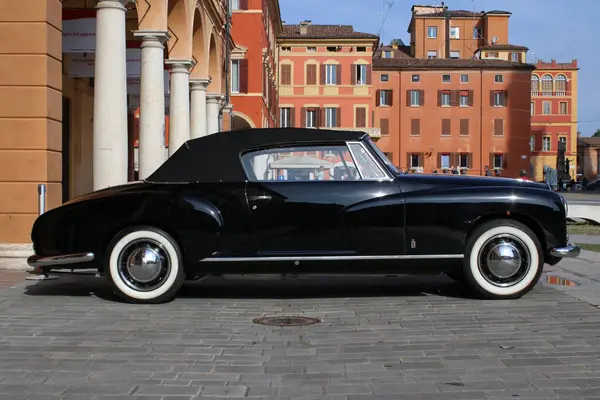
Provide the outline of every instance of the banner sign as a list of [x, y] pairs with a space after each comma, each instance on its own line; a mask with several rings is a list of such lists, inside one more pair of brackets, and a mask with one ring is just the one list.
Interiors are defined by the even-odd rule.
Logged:
[[63, 10], [62, 21], [62, 51], [65, 53], [81, 53], [94, 52], [96, 48], [96, 14], [95, 10]]

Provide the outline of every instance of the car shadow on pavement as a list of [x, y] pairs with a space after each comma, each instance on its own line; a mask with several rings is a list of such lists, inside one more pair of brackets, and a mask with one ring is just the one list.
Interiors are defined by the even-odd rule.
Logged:
[[[177, 295], [176, 299], [204, 298], [215, 299], [221, 298], [258, 299], [325, 298], [404, 297], [435, 296], [468, 299], [473, 298], [471, 292], [464, 286], [445, 276], [390, 275], [386, 276], [360, 275], [304, 275], [296, 277], [275, 275], [229, 275], [221, 277], [210, 276], [194, 281], [187, 281]], [[60, 274], [56, 280], [42, 281], [25, 287], [25, 296], [57, 296], [72, 297], [93, 296], [107, 301], [116, 302], [122, 301], [113, 292], [105, 277], [100, 277]]]

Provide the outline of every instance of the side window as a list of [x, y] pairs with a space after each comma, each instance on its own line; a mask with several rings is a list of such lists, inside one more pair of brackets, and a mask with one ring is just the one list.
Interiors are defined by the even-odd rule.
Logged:
[[358, 169], [362, 177], [369, 180], [374, 179], [385, 179], [386, 175], [381, 168], [363, 146], [359, 143], [350, 143], [350, 148], [355, 158]]
[[360, 180], [361, 176], [358, 172], [348, 147], [344, 145], [323, 145], [321, 146], [307, 146], [279, 147], [248, 152], [242, 156], [242, 164], [247, 176], [250, 181], [280, 181], [339, 180]]

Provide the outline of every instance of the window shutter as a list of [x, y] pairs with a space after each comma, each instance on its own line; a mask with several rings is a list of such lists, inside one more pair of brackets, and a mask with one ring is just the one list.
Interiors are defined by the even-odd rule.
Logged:
[[412, 91], [408, 90], [406, 92], [406, 102], [407, 106], [411, 106], [411, 92]]
[[[316, 112], [320, 115], [318, 123], [319, 123], [318, 127], [324, 127], [326, 124], [326, 108], [321, 108]], [[319, 111], [320, 109], [320, 113]]]
[[243, 93], [248, 93], [248, 60], [246, 59], [240, 59], [239, 62], [239, 80], [240, 92]]
[[466, 136], [469, 135], [469, 120], [467, 119], [461, 119], [460, 122], [460, 135]]
[[442, 119], [442, 135], [449, 135], [451, 134], [450, 129], [450, 119]]
[[451, 153], [450, 154], [450, 166], [458, 166], [458, 157], [457, 153], [453, 152]]
[[468, 161], [468, 168], [471, 170], [473, 167], [473, 153], [467, 153]]
[[357, 83], [357, 73], [356, 75], [357, 65], [355, 64], [354, 63], [351, 67], [351, 80], [350, 84], [352, 85], [356, 85]]
[[424, 165], [424, 163], [425, 153], [422, 152], [418, 154], [419, 156], [419, 167], [423, 167]]
[[441, 95], [442, 97], [442, 92], [441, 90], [437, 90], [437, 105], [439, 108], [442, 104]]
[[281, 67], [281, 84], [284, 85], [291, 85], [291, 65], [287, 64], [283, 64]]
[[386, 96], [387, 104], [390, 106], [394, 105], [393, 104], [393, 90], [390, 90], [386, 91]]
[[425, 100], [424, 90], [420, 90], [419, 93], [420, 91], [420, 104], [418, 105], [423, 106], [424, 106], [424, 98]]
[[413, 155], [409, 152], [407, 152], [406, 155], [406, 162], [407, 168], [411, 168], [411, 155]]
[[388, 136], [389, 134], [389, 119], [382, 119], [384, 118], [380, 119], [380, 125], [381, 135], [384, 136]]
[[376, 105], [378, 108], [381, 104], [380, 103], [380, 96], [381, 90], [376, 90], [375, 95], [376, 93]]
[[362, 107], [358, 107], [357, 109], [356, 107], [356, 116], [355, 114], [356, 122], [356, 127], [366, 127], [366, 108]]
[[306, 117], [307, 109], [304, 107], [302, 107], [301, 110], [301, 127], [306, 127]]
[[248, 0], [239, 0], [238, 5], [239, 9], [242, 10], [247, 10], [248, 8]]
[[316, 79], [316, 65], [314, 64], [309, 64], [307, 65], [306, 66], [306, 84], [309, 85], [315, 85], [317, 84]]
[[503, 119], [495, 119], [494, 122], [494, 135], [501, 136], [503, 135]]
[[439, 153], [438, 151], [437, 156], [437, 168], [441, 169], [442, 167], [442, 160], [441, 162], [442, 157], [442, 153]]
[[473, 92], [474, 91], [470, 90], [468, 92], [468, 102], [469, 106], [473, 106]]
[[325, 64], [321, 64], [320, 67], [320, 83], [321, 85], [325, 85], [326, 83], [326, 66]]
[[367, 85], [371, 85], [372, 83], [371, 79], [372, 71], [372, 67], [370, 64], [366, 66], [366, 83]]
[[507, 161], [508, 155], [507, 153], [503, 153], [502, 156], [502, 164], [503, 162], [502, 168], [505, 169], [507, 168]]
[[490, 153], [489, 156], [489, 168], [493, 170], [495, 168], [494, 163], [494, 153]]
[[342, 126], [341, 119], [341, 108], [339, 107], [337, 108], [336, 109], [336, 127], [340, 127]]
[[412, 119], [411, 122], [411, 135], [420, 135], [420, 119]]
[[450, 93], [450, 105], [453, 106], [458, 106], [459, 102], [458, 98], [459, 96], [459, 91], [457, 90], [452, 90]]
[[342, 84], [341, 75], [342, 70], [342, 66], [343, 65], [339, 64], [335, 66], [336, 72], [336, 85], [340, 85]]
[[490, 106], [493, 107], [494, 105], [494, 90], [490, 90]]
[[296, 108], [292, 107], [290, 108], [289, 109], [289, 123], [290, 127], [295, 127], [295, 109]]
[[505, 106], [505, 108], [508, 104], [508, 91], [506, 90], [504, 91], [503, 92], [503, 106]]

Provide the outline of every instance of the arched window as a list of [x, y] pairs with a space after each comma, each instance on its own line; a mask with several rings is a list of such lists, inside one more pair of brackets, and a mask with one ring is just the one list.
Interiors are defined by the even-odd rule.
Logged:
[[567, 87], [567, 79], [565, 75], [561, 74], [560, 74], [556, 76], [555, 86], [556, 94], [556, 95], [561, 96], [562, 96], [566, 95]]
[[547, 96], [551, 96], [553, 91], [553, 79], [551, 75], [547, 74], [542, 77], [541, 87], [542, 95]]
[[540, 87], [540, 81], [538, 76], [536, 75], [532, 75], [531, 85], [532, 95], [534, 96], [539, 95]]

